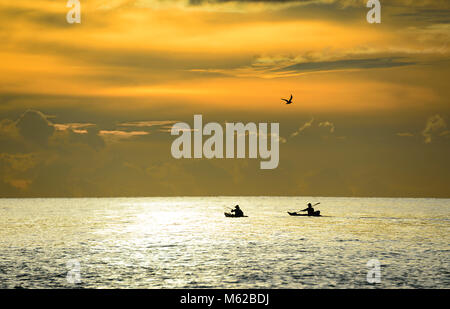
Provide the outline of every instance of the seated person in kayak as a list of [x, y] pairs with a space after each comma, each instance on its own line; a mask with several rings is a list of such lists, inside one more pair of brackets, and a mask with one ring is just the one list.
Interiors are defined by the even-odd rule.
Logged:
[[239, 205], [236, 205], [234, 209], [231, 210], [231, 213], [234, 213], [236, 217], [240, 217], [244, 216], [244, 214], [242, 210], [240, 209]]
[[309, 216], [310, 216], [314, 215], [314, 211], [315, 212], [313, 207], [312, 207], [311, 203], [306, 204], [308, 205], [308, 207], [300, 211], [307, 211]]

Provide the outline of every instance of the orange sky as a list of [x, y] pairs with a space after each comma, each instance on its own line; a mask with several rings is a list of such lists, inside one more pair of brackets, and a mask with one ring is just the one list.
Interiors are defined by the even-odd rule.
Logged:
[[[90, 1], [82, 4], [82, 24], [72, 25], [66, 24], [64, 18], [68, 9], [54, 1], [24, 1], [3, 5], [1, 24], [5, 30], [6, 42], [1, 53], [1, 91], [5, 93], [28, 93], [68, 95], [124, 96], [175, 97], [193, 103], [202, 103], [207, 98], [209, 104], [239, 107], [244, 102], [267, 108], [278, 108], [272, 101], [282, 93], [294, 91], [302, 96], [305, 108], [333, 109], [333, 105], [347, 109], [366, 109], [401, 105], [394, 93], [405, 92], [418, 99], [434, 104], [440, 101], [433, 89], [428, 86], [418, 87], [391, 80], [384, 81], [382, 75], [389, 76], [392, 70], [401, 69], [401, 63], [421, 62], [427, 65], [448, 66], [448, 44], [450, 29], [449, 24], [434, 24], [418, 29], [406, 23], [402, 28], [390, 24], [389, 10], [385, 9], [385, 24], [371, 25], [364, 20], [365, 8], [347, 8], [358, 13], [350, 18], [339, 18], [339, 12], [334, 12], [336, 18], [308, 17], [308, 5], [297, 8], [299, 17], [287, 14], [289, 5], [278, 6], [268, 3], [238, 5], [234, 3], [192, 6], [175, 1], [159, 5], [155, 1], [136, 1], [135, 5], [129, 5], [130, 1]], [[389, 65], [379, 66], [377, 71], [367, 69], [370, 64], [350, 65], [344, 61], [372, 59], [396, 58]], [[290, 65], [317, 63], [315, 69], [283, 70]], [[361, 102], [368, 95], [370, 100], [378, 100], [378, 104]], [[331, 67], [326, 63], [342, 61], [342, 66]], [[110, 83], [113, 78], [123, 78], [125, 83]], [[323, 8], [324, 13], [334, 8]], [[338, 102], [332, 102], [337, 98], [343, 98]], [[433, 82], [428, 75], [427, 83]], [[375, 96], [369, 93], [383, 93]]]
[[[71, 194], [70, 186], [53, 191], [44, 173], [60, 160], [60, 150], [71, 149], [82, 157], [95, 157], [105, 165], [102, 171], [86, 177], [81, 176], [83, 160], [77, 158], [70, 173], [72, 179], [79, 179], [77, 194], [107, 194], [115, 185], [109, 184], [90, 191], [84, 181], [90, 183], [95, 179], [135, 177], [136, 194], [145, 195], [146, 172], [158, 165], [159, 173], [166, 175], [172, 169], [175, 183], [190, 173], [186, 166], [194, 163], [172, 162], [169, 154], [170, 136], [154, 134], [155, 127], [121, 127], [117, 124], [129, 121], [191, 121], [194, 113], [207, 113], [209, 121], [271, 121], [280, 122], [282, 136], [287, 138], [278, 175], [261, 176], [251, 165], [229, 169], [246, 177], [228, 176], [246, 182], [265, 183], [272, 177], [293, 177], [288, 170], [297, 170], [296, 174], [314, 175], [322, 173], [323, 153], [332, 150], [334, 169], [349, 179], [344, 188], [338, 190], [332, 184], [314, 185], [305, 178], [295, 180], [300, 185], [293, 190], [276, 189], [270, 194], [321, 194], [392, 195], [397, 185], [403, 195], [447, 196], [449, 191], [441, 180], [447, 178], [449, 167], [444, 155], [448, 152], [449, 77], [450, 5], [448, 1], [396, 0], [382, 4], [382, 24], [367, 24], [365, 1], [325, 0], [275, 2], [277, 1], [101, 0], [82, 1], [82, 24], [68, 24], [65, 19], [68, 9], [64, 0], [23, 0], [0, 4], [0, 35], [2, 39], [0, 50], [0, 138], [4, 144], [1, 154], [5, 185], [1, 192], [20, 195]], [[53, 135], [45, 135], [54, 149], [42, 149], [26, 140], [17, 124], [29, 108], [39, 112], [37, 123], [55, 128]], [[309, 171], [295, 165], [295, 159], [304, 148], [313, 147], [323, 142], [310, 156]], [[424, 184], [425, 180], [407, 178], [412, 166], [417, 168], [417, 173], [439, 173], [431, 184]], [[309, 137], [299, 134], [297, 142], [288, 137], [311, 119], [315, 119]], [[397, 153], [410, 154], [415, 158], [405, 167], [394, 163]], [[10, 162], [15, 155], [21, 163], [26, 158], [35, 162], [22, 171]], [[118, 159], [112, 152], [134, 145], [136, 153], [129, 153]], [[366, 174], [372, 175], [378, 184], [357, 188]], [[354, 165], [352, 160], [339, 160], [342, 154], [361, 156], [361, 165]], [[389, 186], [382, 183], [389, 166], [395, 166]], [[279, 99], [294, 94], [294, 104], [286, 108]], [[327, 132], [319, 123], [329, 122], [336, 126], [336, 132]], [[208, 186], [197, 194], [220, 194]], [[231, 163], [209, 163], [226, 171]], [[85, 123], [90, 125], [80, 130], [67, 123]], [[172, 185], [160, 189], [161, 194], [183, 194], [168, 190]], [[137, 152], [155, 155], [151, 163]], [[259, 191], [250, 186], [247, 191], [257, 195]], [[426, 144], [427, 134], [433, 134], [432, 142]], [[230, 186], [224, 192], [232, 194], [236, 187]], [[201, 165], [198, 170], [208, 170], [210, 165]], [[372, 148], [370, 156], [360, 149]], [[129, 176], [138, 170], [144, 174]], [[310, 188], [303, 193], [298, 187]]]

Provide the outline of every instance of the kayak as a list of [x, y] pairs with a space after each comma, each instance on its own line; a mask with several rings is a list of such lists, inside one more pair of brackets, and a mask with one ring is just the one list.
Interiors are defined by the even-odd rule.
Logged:
[[245, 216], [237, 216], [233, 214], [225, 212], [224, 215], [225, 213], [225, 217], [232, 217], [236, 218], [243, 217], [249, 217], [244, 215]]
[[317, 212], [313, 212], [315, 213], [311, 215], [306, 214], [302, 214], [295, 212], [288, 212], [289, 215], [294, 216], [313, 216], [317, 217], [321, 216], [320, 213], [320, 211], [315, 211]]
[[310, 215], [306, 214], [302, 214], [295, 212], [288, 212], [289, 215], [294, 216], [311, 216], [320, 217], [321, 215], [320, 216], [320, 211], [315, 211], [314, 214]]

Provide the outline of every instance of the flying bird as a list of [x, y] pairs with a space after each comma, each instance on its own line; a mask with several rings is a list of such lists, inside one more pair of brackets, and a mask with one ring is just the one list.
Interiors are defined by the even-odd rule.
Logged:
[[285, 99], [282, 98], [281, 100], [285, 101], [287, 105], [288, 104], [292, 104], [292, 100], [293, 98], [292, 93], [289, 100]]

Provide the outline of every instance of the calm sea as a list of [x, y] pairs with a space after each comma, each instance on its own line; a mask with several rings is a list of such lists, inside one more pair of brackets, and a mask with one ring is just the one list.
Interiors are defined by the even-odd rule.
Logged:
[[[372, 288], [450, 288], [450, 199], [335, 198], [299, 197], [178, 197], [174, 198], [98, 198], [64, 199], [0, 199], [0, 288], [69, 288], [73, 287], [92, 288]], [[291, 217], [285, 211], [306, 207], [308, 201], [322, 203], [316, 207], [325, 217]], [[367, 283], [368, 260], [377, 259], [380, 264], [381, 283], [373, 284]], [[249, 218], [224, 218], [223, 211], [238, 203]]]

